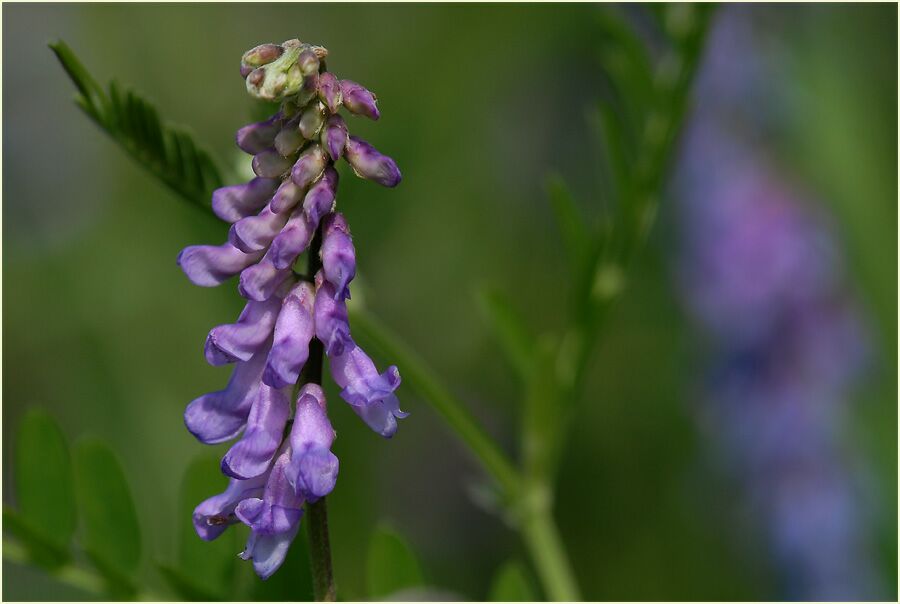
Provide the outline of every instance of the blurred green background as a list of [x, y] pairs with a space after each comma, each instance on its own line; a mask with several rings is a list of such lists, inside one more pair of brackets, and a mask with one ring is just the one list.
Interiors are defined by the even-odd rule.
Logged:
[[[545, 175], [556, 170], [569, 182], [587, 215], [596, 215], [597, 159], [587, 112], [600, 92], [597, 16], [610, 5], [3, 5], [3, 503], [15, 504], [10, 458], [16, 426], [25, 409], [38, 405], [56, 416], [70, 441], [89, 434], [107, 440], [119, 454], [136, 498], [143, 535], [142, 577], [156, 592], [169, 593], [153, 562], [173, 559], [182, 522], [177, 493], [187, 465], [207, 449], [193, 440], [181, 423], [184, 406], [200, 393], [221, 388], [229, 374], [203, 361], [202, 344], [210, 326], [232, 321], [243, 304], [231, 283], [215, 290], [193, 287], [174, 263], [184, 245], [223, 241], [227, 228], [178, 200], [121, 153], [71, 102], [74, 90], [45, 44], [62, 37], [102, 83], [114, 77], [153, 100], [165, 118], [188, 126], [224, 165], [244, 161], [233, 148], [233, 131], [251, 119], [251, 106], [236, 69], [241, 52], [259, 43], [296, 37], [329, 47], [329, 69], [369, 86], [378, 94], [382, 120], [351, 122], [351, 129], [394, 157], [405, 174], [401, 187], [391, 191], [348, 177], [341, 182], [340, 205], [353, 229], [365, 304], [431, 364], [490, 432], [513, 452], [519, 387], [480, 319], [475, 292], [491, 284], [514, 296], [539, 331], [562, 324], [563, 252], [544, 192]], [[745, 546], [729, 526], [739, 500], [711, 474], [689, 399], [702, 361], [696, 336], [682, 314], [670, 277], [668, 224], [656, 230], [592, 362], [586, 395], [565, 450], [556, 515], [586, 599], [772, 599], [778, 596], [766, 552]], [[748, 13], [773, 40], [774, 63], [789, 71], [785, 127], [774, 144], [782, 161], [829, 205], [851, 267], [852, 286], [867, 311], [880, 361], [852, 406], [849, 448], [866, 460], [876, 481], [880, 504], [868, 521], [879, 536], [876, 558], [890, 598], [896, 596], [897, 393], [896, 388], [897, 12], [896, 6], [758, 6]], [[483, 599], [495, 569], [510, 557], [527, 558], [516, 536], [470, 495], [482, 479], [478, 469], [428, 407], [401, 386], [402, 407], [411, 413], [393, 441], [380, 440], [338, 401], [330, 406], [342, 476], [329, 502], [336, 577], [345, 599], [364, 595], [364, 553], [375, 523], [386, 521], [411, 542], [432, 586]], [[3, 599], [88, 599], [36, 570], [4, 562]]]

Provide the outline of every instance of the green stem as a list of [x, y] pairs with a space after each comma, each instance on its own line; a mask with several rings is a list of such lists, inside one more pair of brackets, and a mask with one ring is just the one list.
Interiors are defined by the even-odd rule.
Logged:
[[349, 313], [356, 334], [361, 333], [378, 348], [402, 367], [404, 380], [416, 390], [424, 402], [431, 405], [470, 450], [489, 475], [495, 479], [508, 500], [514, 499], [519, 490], [520, 482], [518, 473], [505, 454], [483, 430], [461, 402], [453, 396], [437, 377], [432, 369], [423, 362], [371, 315], [351, 307]]
[[315, 503], [306, 506], [313, 584], [314, 597], [316, 601], [325, 602], [332, 602], [336, 600], [336, 590], [334, 585], [330, 546], [328, 531], [327, 508], [325, 498], [321, 498]]
[[[334, 583], [331, 553], [328, 528], [326, 499], [324, 497], [313, 503], [306, 502], [306, 516], [314, 593], [315, 601], [331, 602], [336, 600], [336, 589]], [[297, 383], [303, 384], [308, 383], [321, 384], [324, 353], [324, 348], [320, 340], [314, 338], [310, 343], [309, 358]], [[320, 251], [322, 240], [322, 229], [320, 224], [309, 247], [307, 273], [313, 279], [321, 267]]]
[[547, 596], [552, 601], [563, 602], [579, 601], [581, 597], [571, 566], [556, 525], [549, 508], [539, 507], [524, 518], [521, 528], [524, 540]]

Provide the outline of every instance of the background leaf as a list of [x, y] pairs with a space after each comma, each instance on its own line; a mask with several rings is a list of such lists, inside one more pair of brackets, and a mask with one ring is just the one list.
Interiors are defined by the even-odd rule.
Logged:
[[82, 440], [76, 445], [74, 457], [76, 493], [82, 515], [83, 530], [82, 545], [97, 567], [107, 577], [115, 590], [126, 590], [131, 587], [129, 578], [137, 568], [141, 554], [141, 537], [135, 507], [125, 475], [120, 464], [113, 451], [104, 443], [94, 439]]
[[509, 561], [498, 570], [493, 579], [487, 600], [497, 602], [511, 601], [516, 602], [533, 601], [537, 599], [533, 585], [526, 571], [520, 563], [513, 561]]
[[407, 588], [424, 585], [423, 575], [417, 557], [404, 539], [393, 530], [385, 526], [380, 526], [373, 534], [369, 547], [366, 570], [368, 597], [372, 599], [382, 599], [393, 593]]
[[228, 530], [215, 540], [208, 542], [198, 538], [193, 526], [192, 512], [200, 502], [224, 490], [227, 485], [227, 479], [217, 471], [219, 460], [216, 455], [204, 454], [194, 459], [188, 466], [183, 477], [180, 491], [177, 523], [179, 527], [177, 565], [159, 564], [159, 568], [172, 589], [182, 597], [191, 600], [223, 600], [233, 593], [236, 580], [237, 553], [242, 550], [236, 530]]
[[79, 91], [76, 103], [133, 158], [174, 192], [195, 206], [208, 210], [211, 204], [211, 192], [222, 185], [222, 177], [211, 156], [194, 142], [190, 134], [181, 128], [162, 124], [153, 105], [132, 91], [122, 89], [115, 80], [109, 84], [107, 96], [65, 42], [57, 41], [49, 46]]
[[34, 409], [27, 412], [20, 425], [17, 435], [15, 451], [15, 481], [18, 515], [23, 524], [61, 552], [66, 552], [77, 523], [71, 461], [67, 444], [62, 431], [53, 417], [41, 410]]

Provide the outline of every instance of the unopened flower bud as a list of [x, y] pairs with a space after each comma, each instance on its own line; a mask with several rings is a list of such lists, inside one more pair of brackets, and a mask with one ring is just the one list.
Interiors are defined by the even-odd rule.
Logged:
[[334, 114], [328, 118], [323, 128], [321, 138], [321, 143], [326, 150], [333, 161], [337, 161], [343, 154], [348, 138], [348, 130], [345, 122], [340, 115]]
[[360, 84], [350, 80], [341, 80], [340, 85], [342, 93], [344, 106], [350, 111], [355, 114], [362, 115], [374, 120], [378, 120], [381, 115], [377, 107], [377, 97], [371, 92]]
[[293, 157], [285, 157], [280, 154], [274, 149], [269, 149], [254, 156], [252, 163], [252, 168], [255, 174], [261, 177], [268, 178], [278, 178], [287, 172], [291, 168]]
[[281, 46], [271, 43], [260, 45], [244, 53], [242, 57], [242, 64], [255, 68], [268, 64], [276, 60], [283, 54], [284, 50]]
[[321, 178], [310, 188], [303, 201], [303, 210], [310, 219], [314, 225], [318, 225], [322, 217], [333, 211], [336, 193], [338, 185], [338, 173], [332, 166], [328, 166], [324, 172]]
[[327, 158], [325, 153], [320, 145], [314, 144], [301, 154], [299, 158], [291, 170], [291, 178], [298, 187], [305, 188], [309, 186], [314, 180], [320, 176], [325, 169]]
[[278, 188], [271, 200], [270, 207], [273, 212], [280, 213], [286, 212], [296, 205], [304, 197], [305, 189], [299, 187], [290, 179], [285, 179]]
[[[256, 66], [251, 61], [256, 60], [258, 55], [266, 58], [273, 57], [270, 61], [263, 63], [249, 74], [247, 78], [247, 90], [253, 96], [264, 100], [277, 101], [296, 94], [300, 91], [304, 83], [304, 75], [297, 61], [302, 52], [308, 49], [308, 45], [304, 45], [296, 41], [289, 41], [280, 46], [280, 54], [274, 57], [274, 51], [264, 51], [253, 55], [254, 51], [263, 47], [258, 47], [245, 55], [244, 63], [251, 66]], [[250, 61], [246, 59], [248, 54]]]
[[299, 123], [299, 130], [303, 137], [308, 140], [313, 140], [320, 131], [325, 121], [324, 106], [317, 101], [309, 104], [302, 114]]
[[267, 120], [247, 125], [238, 130], [236, 136], [236, 142], [238, 147], [245, 152], [249, 154], [255, 154], [260, 153], [269, 148], [273, 145], [275, 138], [282, 126], [281, 116], [277, 114]]
[[350, 136], [345, 151], [346, 158], [357, 175], [387, 187], [395, 187], [401, 180], [401, 172], [392, 158], [382, 154], [369, 143], [358, 137]]
[[293, 155], [301, 148], [305, 141], [303, 136], [298, 128], [298, 122], [295, 120], [290, 120], [280, 131], [274, 138], [274, 145], [279, 154], [285, 157]]
[[318, 96], [332, 114], [337, 113], [342, 103], [342, 95], [340, 83], [336, 77], [330, 72], [319, 74], [318, 81]]
[[310, 49], [302, 51], [297, 60], [297, 64], [303, 76], [309, 76], [319, 71], [319, 60], [315, 53]]

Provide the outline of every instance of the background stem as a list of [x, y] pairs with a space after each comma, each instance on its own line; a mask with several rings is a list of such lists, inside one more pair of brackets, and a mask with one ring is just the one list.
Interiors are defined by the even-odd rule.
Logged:
[[540, 508], [526, 515], [522, 524], [521, 531], [536, 570], [549, 600], [558, 602], [579, 601], [581, 597], [570, 563], [551, 512], [549, 508]]

